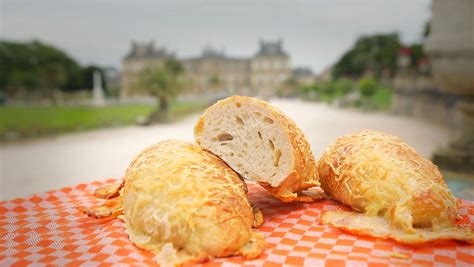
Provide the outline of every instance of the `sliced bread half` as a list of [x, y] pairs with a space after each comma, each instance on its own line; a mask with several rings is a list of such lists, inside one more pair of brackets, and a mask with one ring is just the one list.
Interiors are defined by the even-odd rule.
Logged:
[[220, 101], [208, 108], [198, 121], [194, 130], [195, 139], [200, 146], [221, 158], [231, 167], [243, 177], [257, 182], [267, 189], [275, 197], [285, 202], [298, 201], [313, 201], [315, 197], [301, 192], [318, 184], [317, 173], [315, 161], [309, 143], [302, 132], [293, 121], [280, 111], [266, 102], [255, 98], [240, 96], [233, 96]]

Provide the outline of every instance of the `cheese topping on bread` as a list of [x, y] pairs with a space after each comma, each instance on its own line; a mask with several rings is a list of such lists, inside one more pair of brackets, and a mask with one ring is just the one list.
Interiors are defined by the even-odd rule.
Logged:
[[455, 239], [469, 242], [473, 242], [473, 232], [469, 229], [457, 228], [455, 222], [458, 217], [457, 210], [457, 201], [448, 188], [437, 167], [427, 160], [423, 158], [412, 148], [396, 137], [379, 132], [366, 130], [338, 138], [323, 154], [319, 162], [319, 175], [322, 187], [331, 197], [364, 214], [337, 211], [326, 213], [323, 217], [323, 222], [353, 232], [380, 237], [391, 238], [404, 243], [421, 243], [441, 239]]
[[211, 258], [241, 255], [247, 258], [254, 258], [261, 254], [266, 244], [262, 235], [253, 231], [254, 214], [248, 201], [243, 181], [236, 173], [217, 157], [201, 149], [198, 145], [179, 141], [165, 141], [147, 148], [135, 158], [127, 170], [124, 187], [121, 193], [126, 230], [131, 241], [140, 247], [156, 254], [159, 263], [165, 265], [173, 265], [185, 262], [202, 261]]

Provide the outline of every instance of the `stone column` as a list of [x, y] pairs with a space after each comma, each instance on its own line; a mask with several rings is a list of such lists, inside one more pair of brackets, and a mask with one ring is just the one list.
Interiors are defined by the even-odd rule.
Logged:
[[453, 120], [458, 119], [457, 138], [451, 142], [450, 146], [437, 152], [434, 156], [433, 161], [442, 168], [459, 171], [474, 173], [474, 0], [432, 0], [432, 9], [431, 34], [425, 42], [425, 49], [430, 56], [432, 64], [432, 71], [434, 78], [440, 89], [459, 96], [455, 107]]

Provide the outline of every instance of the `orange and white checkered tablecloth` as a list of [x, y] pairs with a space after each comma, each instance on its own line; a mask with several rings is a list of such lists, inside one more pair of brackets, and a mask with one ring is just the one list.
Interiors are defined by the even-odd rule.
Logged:
[[[134, 246], [124, 232], [122, 221], [117, 219], [98, 220], [86, 217], [75, 208], [80, 205], [89, 206], [101, 203], [101, 200], [92, 196], [93, 189], [118, 180], [110, 179], [106, 181], [79, 185], [37, 194], [29, 197], [0, 202], [0, 266], [104, 266], [155, 265], [154, 255]], [[331, 266], [350, 266], [429, 265], [445, 265], [474, 266], [474, 246], [452, 241], [443, 244], [415, 247], [401, 245], [391, 241], [349, 234], [319, 223], [322, 211], [345, 208], [332, 201], [285, 204], [273, 198], [257, 185], [250, 183], [249, 188], [250, 201], [263, 210], [266, 222], [258, 229], [266, 238], [268, 246], [264, 253], [256, 260], [246, 261], [239, 257], [212, 260], [204, 266], [278, 266], [282, 265]], [[460, 212], [463, 218], [460, 224], [474, 226], [474, 202], [463, 200]], [[397, 258], [398, 252], [407, 257]]]

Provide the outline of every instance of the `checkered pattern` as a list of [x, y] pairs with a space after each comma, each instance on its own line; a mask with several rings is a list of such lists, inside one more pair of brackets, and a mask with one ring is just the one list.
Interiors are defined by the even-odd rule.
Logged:
[[[81, 205], [90, 206], [102, 202], [90, 195], [97, 187], [117, 181], [110, 179], [103, 182], [96, 182], [69, 187], [14, 200], [0, 202], [0, 266], [48, 266], [52, 265], [65, 266], [83, 266], [112, 265], [117, 266], [142, 265], [154, 265], [153, 255], [134, 246], [124, 232], [122, 222], [117, 219], [98, 220], [86, 217], [74, 208]], [[416, 247], [404, 246], [391, 241], [348, 234], [319, 223], [322, 211], [345, 208], [335, 202], [327, 201], [312, 203], [296, 203], [286, 204], [274, 199], [264, 190], [254, 184], [249, 184], [249, 200], [264, 211], [265, 223], [258, 230], [265, 235], [268, 245], [263, 255], [254, 260], [246, 261], [239, 257], [212, 260], [204, 265], [213, 266], [278, 266], [282, 265], [333, 266], [347, 265], [351, 266], [426, 265], [447, 265], [474, 266], [474, 246], [455, 242], [451, 242], [435, 245]], [[462, 201], [460, 212], [463, 217], [460, 224], [474, 226], [474, 202]], [[395, 257], [403, 253], [406, 257]]]

